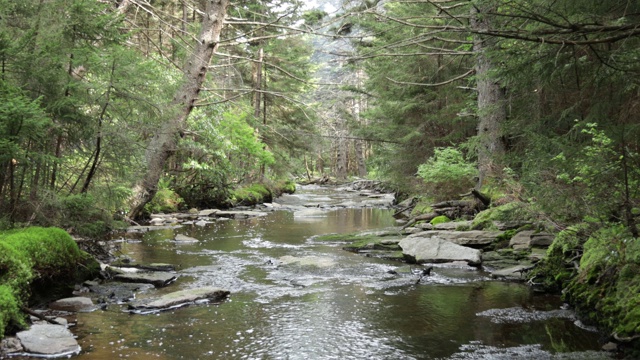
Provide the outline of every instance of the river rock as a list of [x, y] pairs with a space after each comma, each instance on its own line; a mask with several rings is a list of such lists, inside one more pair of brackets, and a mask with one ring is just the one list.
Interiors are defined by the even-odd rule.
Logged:
[[467, 229], [471, 227], [472, 222], [470, 221], [453, 221], [449, 222], [441, 223], [434, 225], [433, 224], [433, 229], [436, 230], [454, 231], [455, 230], [462, 227], [467, 228]]
[[40, 325], [32, 325], [30, 329], [17, 333], [16, 337], [20, 340], [25, 352], [47, 357], [61, 356], [65, 356], [79, 353], [81, 349], [73, 335], [65, 326], [46, 324]]
[[190, 243], [199, 242], [199, 240], [195, 238], [191, 237], [181, 234], [177, 234], [174, 240], [175, 240], [176, 243]]
[[226, 298], [230, 292], [222, 289], [211, 287], [205, 287], [201, 288], [182, 290], [164, 295], [159, 298], [131, 304], [128, 307], [133, 310], [163, 310], [191, 304], [197, 301], [202, 300], [220, 301]]
[[521, 281], [525, 281], [523, 274], [531, 269], [531, 264], [521, 264], [514, 266], [495, 271], [492, 272], [491, 275], [494, 278], [508, 280]]
[[177, 275], [172, 273], [164, 272], [139, 272], [135, 273], [130, 273], [116, 274], [113, 279], [125, 282], [142, 283], [146, 283], [154, 285], [156, 287], [163, 287], [168, 285], [177, 279]]
[[546, 247], [550, 246], [554, 239], [554, 235], [547, 233], [537, 233], [532, 230], [526, 230], [518, 233], [511, 238], [509, 245], [515, 249], [526, 249], [532, 247]]
[[505, 232], [498, 231], [483, 231], [479, 230], [465, 231], [455, 231], [433, 230], [425, 231], [407, 236], [410, 238], [414, 237], [425, 238], [438, 238], [460, 245], [474, 247], [483, 247], [491, 244], [500, 236]]
[[476, 266], [480, 265], [482, 261], [481, 256], [481, 251], [453, 243], [437, 237], [424, 237], [410, 236], [400, 241], [399, 246], [402, 248], [404, 256], [417, 263], [438, 263], [458, 261], [466, 261], [469, 265]]
[[127, 283], [111, 281], [106, 283], [90, 287], [91, 292], [97, 295], [98, 299], [98, 302], [107, 303], [123, 303], [128, 302], [136, 298], [135, 293], [143, 293], [155, 288], [152, 284], [138, 283]]
[[217, 211], [215, 214], [216, 217], [230, 218], [237, 219], [245, 219], [250, 218], [267, 216], [269, 214], [266, 212], [254, 211], [246, 210], [241, 211]]
[[18, 338], [14, 337], [6, 337], [0, 341], [0, 358], [4, 358], [6, 354], [14, 353], [23, 351], [23, 348]]
[[220, 210], [216, 209], [208, 209], [204, 210], [201, 210], [198, 214], [198, 216], [215, 216], [215, 214]]
[[86, 297], [71, 297], [69, 298], [64, 298], [53, 302], [49, 304], [49, 308], [53, 310], [67, 311], [72, 312], [77, 312], [82, 311], [86, 312], [95, 310], [96, 308], [91, 299]]

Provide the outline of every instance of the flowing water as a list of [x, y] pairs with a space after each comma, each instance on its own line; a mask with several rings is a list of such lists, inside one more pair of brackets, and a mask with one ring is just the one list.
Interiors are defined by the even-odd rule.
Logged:
[[[416, 285], [417, 275], [400, 275], [388, 273], [407, 264], [345, 252], [339, 243], [325, 243], [314, 240], [314, 235], [370, 230], [395, 226], [391, 210], [368, 207], [339, 208], [326, 205], [345, 204], [356, 205], [363, 199], [356, 193], [339, 192], [317, 187], [301, 187], [298, 194], [285, 196], [277, 201], [291, 205], [314, 205], [313, 211], [271, 211], [268, 216], [243, 220], [218, 221], [209, 225], [148, 232], [141, 240], [123, 242], [122, 252], [141, 263], [170, 263], [179, 265], [179, 279], [171, 286], [137, 295], [142, 297], [202, 286], [215, 286], [231, 291], [231, 298], [219, 304], [202, 304], [149, 315], [129, 314], [121, 305], [110, 305], [106, 310], [78, 314], [78, 324], [74, 331], [83, 350], [79, 359], [480, 359], [602, 359], [605, 355], [598, 352], [598, 334], [578, 326], [571, 312], [563, 309], [558, 297], [535, 295], [525, 285], [494, 281], [481, 271], [471, 268], [436, 266], [431, 276]], [[181, 244], [171, 241], [178, 233], [199, 239], [197, 243]]]

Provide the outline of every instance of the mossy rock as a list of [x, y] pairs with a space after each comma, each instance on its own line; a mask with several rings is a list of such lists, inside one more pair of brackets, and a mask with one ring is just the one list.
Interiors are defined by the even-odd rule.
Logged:
[[430, 221], [430, 224], [435, 226], [436, 225], [443, 223], [449, 222], [452, 220], [445, 215], [439, 215], [441, 216], [437, 216]]

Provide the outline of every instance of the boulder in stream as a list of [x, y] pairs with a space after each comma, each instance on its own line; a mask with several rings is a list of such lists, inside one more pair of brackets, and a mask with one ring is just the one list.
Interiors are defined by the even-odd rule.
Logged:
[[130, 312], [144, 314], [158, 312], [196, 303], [199, 301], [207, 300], [212, 301], [220, 301], [226, 298], [230, 293], [229, 291], [213, 287], [202, 287], [204, 288], [188, 289], [174, 292], [161, 296], [160, 298], [150, 299], [129, 304]]
[[482, 261], [480, 250], [467, 247], [456, 244], [437, 237], [425, 237], [411, 236], [400, 241], [399, 245], [402, 249], [405, 257], [417, 263], [441, 263], [459, 261], [465, 261], [472, 266], [479, 266]]
[[49, 305], [49, 309], [56, 310], [74, 312], [89, 312], [97, 309], [93, 302], [90, 298], [84, 297], [72, 297], [68, 298], [64, 298], [53, 302]]
[[30, 329], [17, 333], [17, 337], [20, 341], [26, 353], [35, 355], [39, 357], [55, 357], [68, 356], [79, 353], [81, 349], [73, 334], [64, 326], [60, 325], [42, 324], [37, 325], [32, 325]]

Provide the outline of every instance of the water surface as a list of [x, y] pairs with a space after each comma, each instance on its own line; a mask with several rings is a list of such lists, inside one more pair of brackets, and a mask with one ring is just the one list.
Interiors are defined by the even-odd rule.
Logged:
[[[497, 359], [604, 358], [604, 354], [591, 351], [599, 349], [598, 334], [576, 326], [571, 312], [564, 310], [558, 297], [535, 295], [525, 285], [494, 281], [475, 268], [437, 266], [430, 277], [417, 284], [415, 274], [395, 275], [388, 272], [406, 264], [345, 252], [339, 243], [323, 243], [315, 240], [313, 235], [387, 228], [395, 225], [390, 210], [379, 208], [335, 208], [337, 204], [352, 206], [364, 201], [360, 194], [309, 186], [278, 201], [297, 206], [311, 204], [316, 211], [274, 211], [261, 218], [221, 221], [202, 227], [197, 226], [149, 232], [139, 241], [129, 241], [123, 244], [123, 253], [141, 263], [164, 262], [178, 265], [180, 278], [169, 287], [138, 295], [144, 297], [189, 288], [216, 286], [232, 291], [229, 300], [222, 303], [193, 306], [151, 315], [130, 315], [120, 305], [111, 305], [107, 310], [78, 315], [78, 327], [74, 330], [83, 349], [80, 359], [311, 359]], [[180, 244], [170, 241], [179, 233], [198, 238], [198, 243]]]

